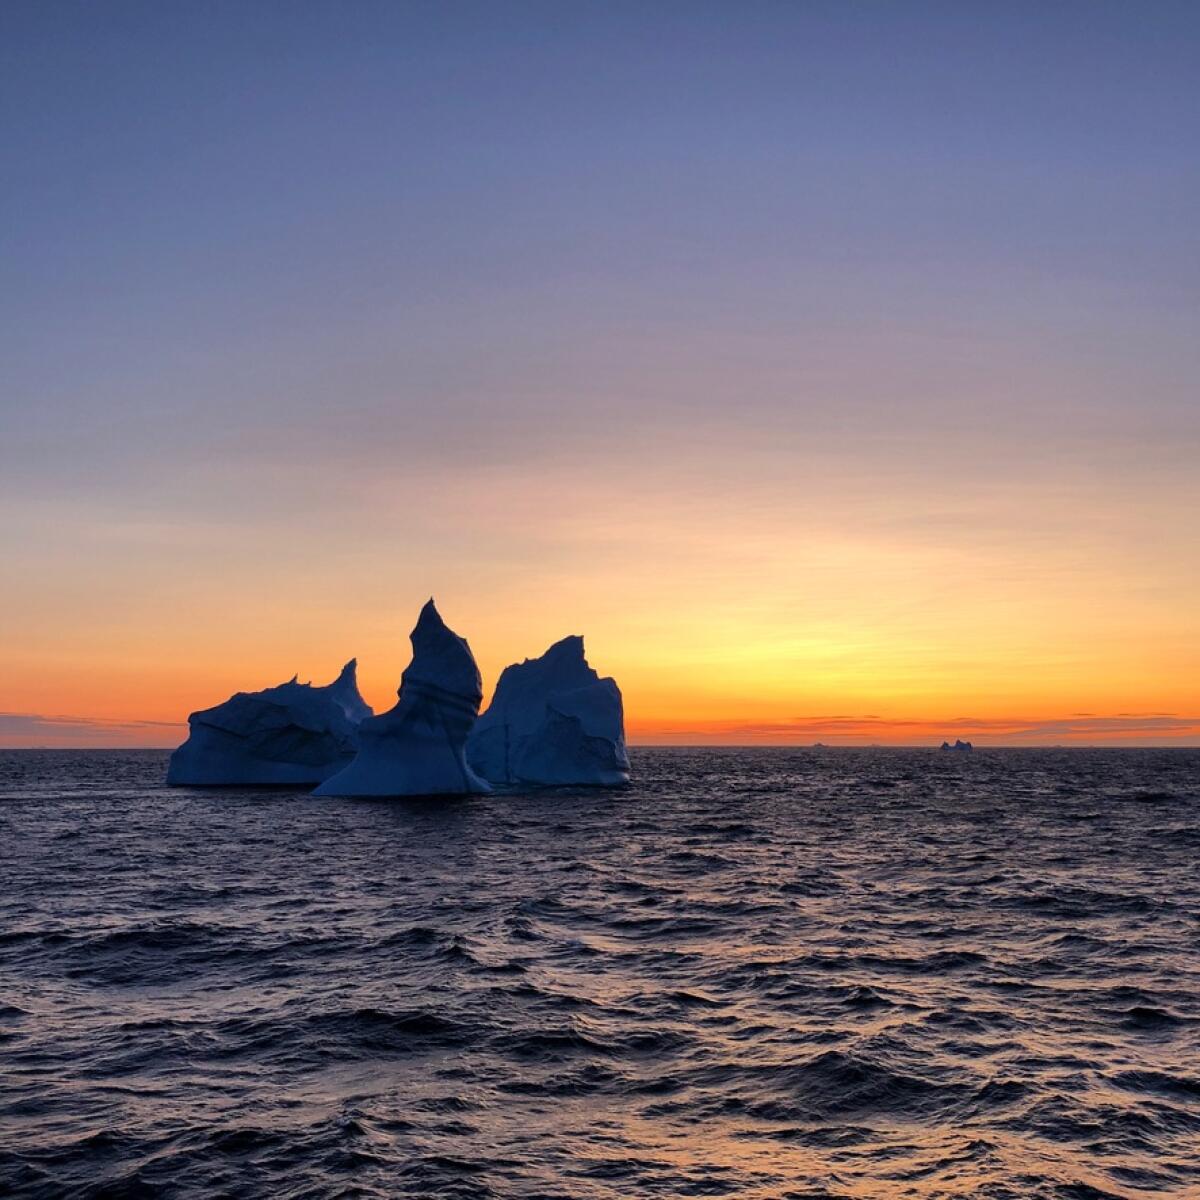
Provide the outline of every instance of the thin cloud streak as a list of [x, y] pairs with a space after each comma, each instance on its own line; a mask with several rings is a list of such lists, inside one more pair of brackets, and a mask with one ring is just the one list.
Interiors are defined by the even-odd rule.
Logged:
[[889, 718], [872, 715], [809, 716], [774, 722], [718, 722], [694, 724], [689, 728], [635, 726], [631, 740], [647, 745], [661, 739], [677, 743], [692, 739], [705, 742], [797, 744], [812, 739], [830, 738], [842, 743], [876, 743], [909, 744], [941, 741], [945, 736], [966, 737], [990, 744], [1046, 744], [1056, 740], [1077, 744], [1103, 744], [1125, 740], [1177, 742], [1200, 737], [1200, 717], [1162, 713], [1124, 714], [1109, 716], [1088, 715], [1059, 718], [978, 718], [962, 716], [942, 720], [921, 718]]
[[[638, 721], [635, 716], [629, 723], [630, 741], [636, 745], [675, 744], [756, 744], [795, 745], [827, 740], [842, 745], [885, 744], [938, 744], [945, 738], [961, 737], [989, 745], [1097, 745], [1131, 743], [1184, 744], [1200, 741], [1200, 717], [1163, 713], [1123, 713], [1110, 716], [1089, 715], [1058, 718], [889, 718], [877, 715], [846, 715], [805, 716], [783, 721], [691, 722], [683, 726]], [[77, 716], [0, 712], [0, 748], [174, 748], [186, 735], [186, 723], [149, 720], [116, 720]]]
[[90, 747], [156, 747], [173, 746], [180, 742], [186, 723], [148, 720], [111, 720], [88, 717], [6, 712], [0, 712], [0, 748], [17, 748], [51, 746], [55, 748]]

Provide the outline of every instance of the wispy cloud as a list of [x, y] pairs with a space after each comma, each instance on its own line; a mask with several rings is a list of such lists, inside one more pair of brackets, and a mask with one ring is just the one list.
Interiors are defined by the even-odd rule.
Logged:
[[181, 738], [184, 723], [143, 720], [123, 721], [89, 717], [5, 712], [0, 712], [0, 745], [12, 748], [41, 745], [60, 747], [83, 746], [167, 746], [176, 744]]
[[921, 743], [941, 740], [944, 736], [965, 737], [993, 744], [1039, 744], [1058, 741], [1083, 744], [1131, 741], [1180, 741], [1200, 738], [1200, 717], [1154, 712], [1150, 713], [1122, 713], [1109, 716], [1079, 714], [1058, 718], [982, 718], [960, 716], [944, 719], [918, 718], [888, 718], [876, 715], [831, 715], [803, 716], [781, 721], [747, 722], [708, 722], [683, 726], [640, 727], [634, 724], [634, 740], [649, 742], [657, 740], [791, 743], [827, 739], [845, 742]]
[[[1150, 711], [1109, 715], [1075, 714], [1059, 718], [891, 718], [873, 714], [841, 714], [802, 716], [778, 721], [718, 721], [681, 723], [629, 721], [630, 740], [636, 743], [797, 744], [818, 741], [847, 744], [936, 744], [947, 737], [961, 737], [992, 745], [1171, 743], [1200, 742], [1200, 717]], [[186, 734], [186, 723], [145, 720], [116, 720], [78, 716], [0, 712], [0, 747], [174, 747]]]

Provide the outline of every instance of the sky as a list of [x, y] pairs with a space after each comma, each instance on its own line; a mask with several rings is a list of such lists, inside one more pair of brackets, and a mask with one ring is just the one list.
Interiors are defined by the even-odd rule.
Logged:
[[429, 595], [476, 652], [488, 694], [503, 666], [582, 632], [592, 664], [621, 684], [631, 742], [990, 744], [1200, 744], [1200, 6], [1184, 3], [400, 3], [75, 3], [11, 0], [0, 6], [0, 746], [173, 746], [190, 711], [293, 676], [325, 683], [355, 654], [365, 697], [379, 710], [391, 705], [418, 610]]

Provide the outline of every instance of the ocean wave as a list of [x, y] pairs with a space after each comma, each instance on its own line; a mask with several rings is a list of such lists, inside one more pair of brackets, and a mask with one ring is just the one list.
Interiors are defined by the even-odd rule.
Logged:
[[302, 792], [164, 792], [161, 755], [47, 755], [39, 769], [0, 763], [5, 838], [0, 839], [0, 1193], [17, 1197], [235, 1195], [252, 1200], [337, 1196], [588, 1200], [717, 1195], [749, 1200], [904, 1195], [914, 1200], [1200, 1195], [1200, 973], [1196, 966], [1199, 754], [1187, 752], [998, 752], [961, 764], [921, 751], [635, 751], [635, 783], [618, 798], [572, 792], [407, 805], [319, 803]]

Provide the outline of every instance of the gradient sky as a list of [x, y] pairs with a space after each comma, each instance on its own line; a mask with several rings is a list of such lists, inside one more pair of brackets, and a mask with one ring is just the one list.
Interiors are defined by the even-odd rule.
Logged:
[[367, 700], [390, 706], [419, 606], [429, 595], [474, 648], [489, 692], [502, 665], [582, 631], [593, 664], [622, 684], [632, 741], [737, 742], [1200, 742], [1200, 6], [1188, 3], [728, 3], [722, 4], [82, 3], [6, 0], [0, 27], [0, 745], [173, 745], [188, 711], [293, 675], [325, 682], [354, 653]]

